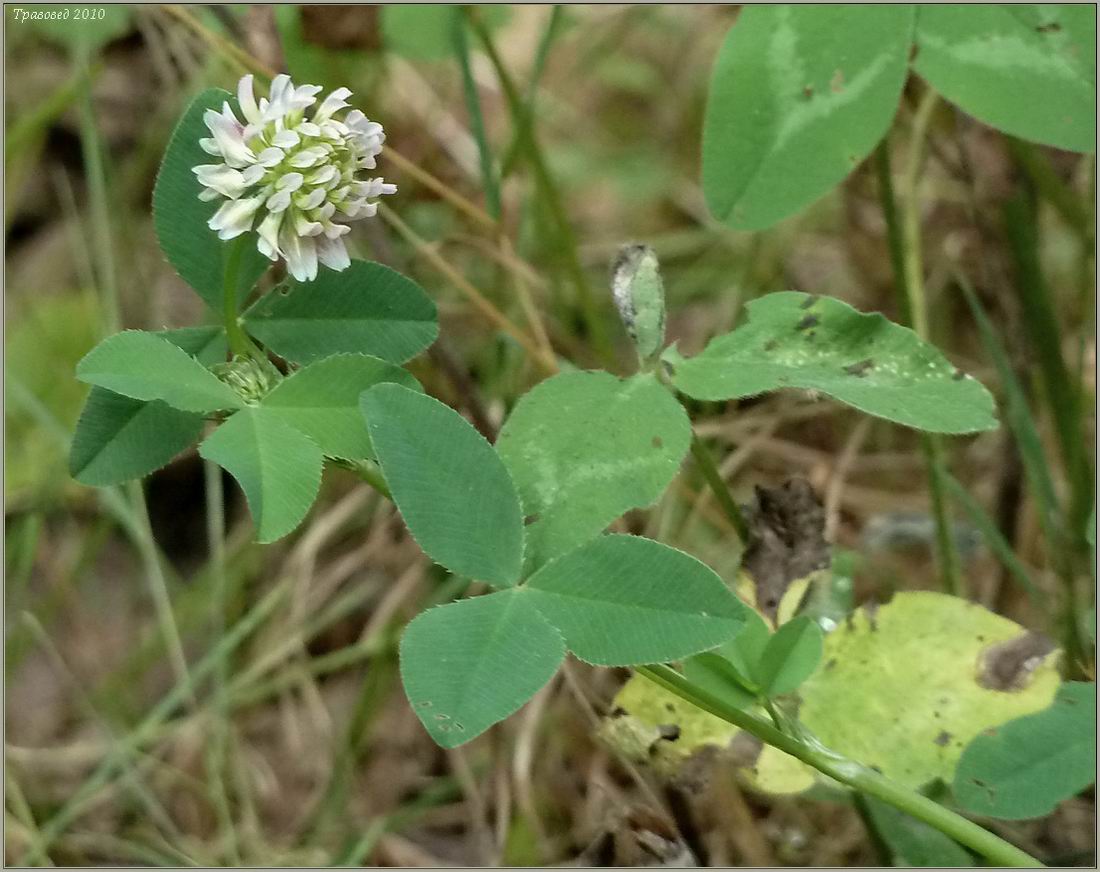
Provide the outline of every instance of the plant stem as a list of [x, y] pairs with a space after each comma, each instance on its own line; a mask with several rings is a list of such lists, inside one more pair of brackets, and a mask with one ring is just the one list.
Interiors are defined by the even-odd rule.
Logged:
[[246, 236], [241, 236], [230, 243], [226, 252], [223, 277], [223, 320], [229, 346], [234, 354], [243, 357], [252, 356], [254, 347], [239, 323], [237, 288], [241, 261], [247, 240]]
[[703, 475], [724, 513], [734, 528], [743, 546], [747, 546], [749, 541], [749, 528], [739, 507], [734, 500], [709, 451], [693, 431], [691, 442], [691, 452]]
[[935, 828], [999, 866], [1036, 868], [1044, 866], [1037, 859], [962, 816], [919, 793], [894, 782], [864, 765], [829, 750], [808, 736], [788, 735], [757, 716], [731, 706], [691, 682], [666, 664], [636, 667], [639, 674], [683, 699], [790, 755], [851, 788], [877, 798]]
[[[876, 166], [892, 266], [903, 311], [907, 320], [921, 339], [928, 342], [930, 333], [924, 284], [918, 189], [926, 135], [938, 99], [934, 90], [928, 89], [917, 108], [912, 125], [910, 148], [904, 177], [903, 210], [899, 215], [892, 185], [888, 139], [884, 139], [876, 151]], [[937, 554], [943, 589], [949, 594], [958, 595], [961, 589], [961, 569], [947, 506], [944, 481], [946, 463], [942, 440], [938, 435], [921, 433], [920, 438], [927, 469], [932, 513], [935, 524]]]

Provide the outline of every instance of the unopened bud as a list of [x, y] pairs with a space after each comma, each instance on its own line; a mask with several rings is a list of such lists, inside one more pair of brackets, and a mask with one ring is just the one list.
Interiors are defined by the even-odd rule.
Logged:
[[624, 325], [634, 342], [640, 357], [644, 360], [649, 360], [657, 354], [664, 343], [665, 325], [665, 304], [664, 291], [657, 256], [651, 247], [640, 244], [628, 244], [621, 248], [612, 268], [612, 290], [614, 299]]

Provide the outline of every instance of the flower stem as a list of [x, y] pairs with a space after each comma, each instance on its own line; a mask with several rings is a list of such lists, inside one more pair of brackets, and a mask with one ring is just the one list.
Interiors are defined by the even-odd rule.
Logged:
[[236, 355], [244, 357], [252, 355], [252, 345], [240, 324], [238, 314], [237, 288], [242, 257], [247, 240], [246, 236], [241, 236], [231, 242], [226, 252], [223, 279], [223, 312], [224, 324], [230, 349]]
[[980, 854], [993, 864], [1000, 866], [1038, 868], [1045, 865], [1020, 849], [928, 797], [894, 782], [866, 766], [829, 750], [807, 736], [801, 737], [785, 733], [759, 717], [731, 706], [691, 682], [666, 664], [637, 667], [637, 673], [681, 698], [796, 758], [853, 789], [874, 797], [924, 822]]
[[[924, 283], [918, 189], [926, 135], [938, 97], [930, 88], [920, 102], [914, 116], [909, 153], [904, 175], [902, 209], [899, 214], [892, 183], [888, 140], [882, 141], [876, 152], [879, 192], [886, 224], [892, 266], [902, 309], [909, 324], [923, 341], [928, 341], [930, 332]], [[945, 490], [946, 460], [942, 439], [934, 434], [922, 433], [920, 438], [927, 469], [932, 512], [935, 524], [937, 554], [943, 589], [949, 594], [959, 595], [961, 587], [961, 569], [948, 511]]]
[[693, 431], [691, 442], [691, 452], [699, 468], [727, 518], [734, 528], [743, 546], [747, 546], [749, 539], [749, 528], [739, 507], [734, 500], [716, 465], [710, 452]]

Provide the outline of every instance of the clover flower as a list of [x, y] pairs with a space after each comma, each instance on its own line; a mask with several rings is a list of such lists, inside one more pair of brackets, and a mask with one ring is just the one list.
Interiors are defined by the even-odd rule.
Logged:
[[255, 99], [252, 75], [243, 76], [237, 93], [243, 124], [226, 101], [221, 112], [207, 110], [204, 119], [212, 137], [199, 140], [203, 150], [223, 161], [192, 168], [204, 189], [198, 196], [205, 201], [227, 198], [207, 224], [223, 240], [233, 239], [257, 226], [259, 251], [273, 261], [283, 258], [295, 280], [304, 281], [316, 279], [319, 262], [339, 272], [351, 264], [342, 238], [351, 228], [344, 222], [374, 215], [377, 209], [376, 197], [396, 192], [396, 186], [377, 178], [365, 178], [360, 171], [374, 169], [385, 138], [382, 126], [367, 119], [362, 112], [354, 108], [339, 121], [335, 116], [349, 105], [350, 90], [342, 87], [330, 93], [308, 118], [305, 111], [314, 104], [321, 87], [313, 85], [294, 86], [287, 74], [274, 77], [268, 98]]

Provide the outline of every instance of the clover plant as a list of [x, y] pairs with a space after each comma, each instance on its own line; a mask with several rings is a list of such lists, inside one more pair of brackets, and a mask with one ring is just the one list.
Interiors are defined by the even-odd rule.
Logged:
[[[1015, 624], [943, 594], [900, 594], [875, 615], [863, 611], [838, 626], [791, 597], [822, 583], [822, 574], [795, 580], [777, 611], [686, 552], [646, 537], [608, 531], [627, 512], [655, 504], [690, 454], [707, 463], [682, 400], [728, 401], [783, 390], [810, 391], [888, 421], [936, 434], [974, 434], [998, 426], [990, 392], [910, 328], [828, 297], [786, 290], [750, 301], [741, 324], [691, 357], [666, 343], [664, 290], [656, 256], [647, 246], [627, 246], [613, 268], [612, 295], [637, 352], [636, 372], [566, 371], [545, 379], [517, 401], [492, 445], [459, 413], [426, 393], [404, 366], [438, 336], [436, 307], [417, 283], [380, 264], [350, 258], [343, 241], [351, 221], [369, 218], [396, 186], [367, 175], [383, 152], [383, 128], [348, 105], [344, 87], [317, 103], [319, 86], [296, 86], [282, 74], [258, 100], [248, 75], [235, 92], [205, 90], [187, 108], [168, 146], [152, 200], [157, 237], [169, 263], [220, 318], [219, 324], [153, 332], [127, 330], [102, 340], [77, 366], [76, 377], [92, 386], [71, 449], [71, 474], [86, 485], [105, 486], [144, 477], [193, 444], [241, 484], [261, 543], [291, 534], [306, 519], [326, 465], [354, 472], [393, 501], [413, 538], [432, 562], [491, 591], [428, 609], [406, 626], [400, 645], [400, 671], [409, 703], [431, 738], [444, 747], [460, 746], [509, 716], [547, 684], [569, 654], [589, 664], [637, 669], [604, 733], [622, 753], [652, 760], [657, 724], [678, 718], [683, 751], [749, 734], [761, 743], [754, 771], [763, 789], [802, 790], [822, 774], [878, 802], [878, 817], [901, 811], [998, 863], [1028, 864], [1033, 858], [916, 790], [933, 778], [956, 782], [958, 803], [983, 815], [1030, 816], [1083, 785], [1092, 760], [1079, 723], [1092, 698], [1079, 683], [1061, 685], [1050, 648], [1032, 654], [1022, 688], [983, 686], [958, 666], [1019, 635]], [[1019, 42], [1022, 65], [1038, 40], [1029, 14], [893, 6], [862, 9], [805, 7], [746, 7], [716, 67], [704, 143], [704, 188], [717, 213], [737, 226], [762, 226], [827, 190], [872, 148], [889, 122], [909, 64], [949, 96], [995, 123], [1008, 110], [967, 79], [992, 68], [958, 46], [980, 13]], [[1094, 134], [1076, 114], [1075, 92], [1059, 90], [1050, 125], [1013, 117], [1018, 131], [1074, 147]], [[1023, 799], [1018, 762], [1047, 729], [1066, 736], [1050, 765], [1073, 766], [1075, 774], [1036, 776], [1034, 794]], [[944, 709], [933, 725], [924, 698], [931, 671]], [[765, 121], [747, 133], [738, 113], [758, 112]], [[788, 161], [805, 161], [800, 175], [788, 172]], [[266, 277], [274, 263], [289, 276]], [[1023, 772], [1047, 772], [1040, 760]]]

